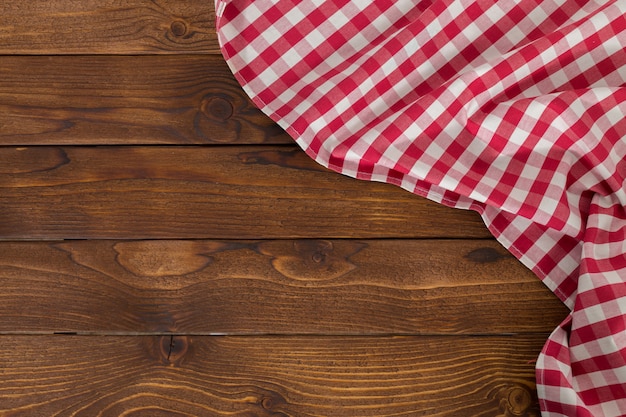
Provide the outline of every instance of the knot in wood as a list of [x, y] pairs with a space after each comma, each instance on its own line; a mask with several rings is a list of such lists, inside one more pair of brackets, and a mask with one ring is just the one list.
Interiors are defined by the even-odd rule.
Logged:
[[269, 410], [270, 410], [273, 408], [274, 404], [274, 402], [272, 398], [270, 397], [264, 397], [261, 401], [261, 405], [264, 409]]
[[261, 396], [258, 404], [262, 407], [261, 415], [265, 415], [273, 417], [288, 417], [283, 413], [277, 410], [281, 408], [286, 404], [286, 399], [281, 395], [275, 392], [268, 392]]
[[326, 256], [327, 255], [323, 252], [320, 251], [316, 252], [312, 255], [312, 260], [316, 263], [321, 263], [325, 260]]
[[213, 97], [207, 97], [203, 100], [201, 108], [203, 114], [211, 120], [222, 122], [225, 122], [233, 116], [234, 112], [234, 108], [231, 102], [221, 97], [211, 96]]
[[181, 37], [185, 35], [188, 31], [188, 27], [186, 23], [182, 21], [178, 20], [176, 21], [175, 21], [171, 24], [170, 29], [173, 35], [177, 37]]
[[488, 247], [479, 248], [472, 251], [465, 255], [465, 258], [473, 262], [480, 264], [492, 263], [497, 262], [503, 258], [505, 258], [505, 256], [495, 249]]
[[286, 247], [281, 251], [266, 250], [268, 255], [273, 255], [272, 266], [285, 277], [302, 281], [315, 281], [336, 279], [350, 272], [357, 267], [348, 259], [361, 248], [354, 250], [354, 246], [341, 244], [337, 249], [332, 241], [322, 240], [299, 240], [293, 242], [290, 247]]
[[180, 365], [189, 352], [190, 344], [189, 338], [184, 336], [165, 336], [161, 338], [160, 349], [160, 353], [162, 358], [162, 362], [172, 365]]
[[519, 417], [528, 415], [529, 409], [533, 404], [533, 399], [531, 394], [527, 388], [522, 386], [513, 386], [502, 391], [500, 395], [500, 407], [506, 417]]

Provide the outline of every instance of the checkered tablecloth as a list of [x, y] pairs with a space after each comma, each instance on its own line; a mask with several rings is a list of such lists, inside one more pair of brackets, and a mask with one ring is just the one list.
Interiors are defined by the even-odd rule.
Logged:
[[543, 416], [626, 416], [626, 95], [626, 0], [216, 0], [218, 34], [222, 51], [232, 71], [259, 108], [281, 125], [311, 157], [326, 167], [356, 178], [390, 183], [449, 206], [478, 211], [495, 237], [527, 266], [571, 309], [571, 314], [550, 336], [537, 362], [537, 385]]

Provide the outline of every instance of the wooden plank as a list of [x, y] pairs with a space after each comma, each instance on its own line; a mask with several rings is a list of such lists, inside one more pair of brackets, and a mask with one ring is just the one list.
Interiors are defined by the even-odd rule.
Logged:
[[0, 414], [16, 416], [116, 416], [123, 415], [178, 416], [395, 416], [539, 416], [534, 390], [534, 362], [547, 335], [505, 338], [431, 337], [370, 338], [310, 337], [263, 338], [259, 337], [150, 337], [0, 336], [0, 373], [4, 382], [0, 387]]
[[494, 241], [397, 240], [298, 240], [294, 241], [130, 241], [8, 242], [0, 243], [0, 333], [31, 332], [130, 333], [164, 332], [206, 334], [463, 334], [550, 332], [566, 317], [568, 310], [536, 277]]
[[0, 145], [81, 144], [91, 145], [108, 144], [206, 144], [293, 143], [290, 137], [252, 104], [241, 88], [220, 56], [183, 55], [179, 56], [63, 56], [48, 57], [28, 56], [8, 56], [0, 59]]
[[129, 239], [150, 238], [230, 238], [249, 239], [268, 238], [485, 237], [490, 236], [478, 215], [472, 212], [458, 211], [432, 203], [391, 185], [359, 181], [324, 170], [296, 147], [90, 147], [52, 147], [10, 148], [0, 148], [0, 239], [44, 239], [97, 238]]
[[83, 0], [79, 1], [71, 0], [0, 1], [0, 54], [6, 55], [43, 54], [151, 54], [178, 53], [217, 53], [218, 48], [215, 30], [213, 2], [205, 0]]

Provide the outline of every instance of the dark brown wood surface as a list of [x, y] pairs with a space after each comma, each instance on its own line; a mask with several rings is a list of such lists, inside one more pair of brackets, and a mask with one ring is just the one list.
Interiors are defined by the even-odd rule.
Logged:
[[120, 332], [140, 333], [169, 332], [180, 334], [392, 334], [488, 334], [550, 332], [562, 320], [566, 308], [547, 292], [539, 281], [496, 243], [483, 240], [368, 240], [198, 241], [169, 240], [165, 241], [110, 241], [10, 242], [0, 243], [0, 271], [4, 292], [0, 305], [0, 334], [22, 331], [95, 333]]
[[30, 148], [0, 148], [0, 158], [8, 162], [0, 170], [0, 238], [62, 239], [109, 238], [269, 238], [436, 237], [489, 237], [480, 219], [474, 212], [461, 212], [432, 203], [388, 184], [373, 184], [344, 177], [325, 170], [294, 147], [229, 147], [209, 148], [187, 147], [110, 147]]
[[91, 54], [156, 54], [195, 53], [218, 53], [218, 46], [214, 26], [213, 0], [18, 0], [0, 2], [0, 54], [7, 55], [37, 54], [42, 55]]
[[287, 134], [253, 106], [230, 72], [220, 55], [188, 55], [174, 56], [160, 55], [156, 56], [8, 56], [0, 58], [0, 139], [3, 145], [78, 144], [90, 145], [113, 144], [250, 144], [257, 143], [276, 144], [293, 143]]
[[0, 416], [38, 417], [61, 416], [292, 416], [539, 416], [534, 383], [534, 363], [547, 336], [568, 312], [546, 287], [490, 237], [478, 214], [441, 207], [393, 186], [350, 179], [321, 168], [293, 145], [291, 139], [250, 103], [218, 53], [211, 0], [20, 0], [0, 2], [0, 303]]
[[388, 416], [538, 416], [533, 384], [532, 364], [547, 334], [522, 337], [466, 337], [444, 336], [396, 337], [351, 337], [339, 336], [293, 337], [108, 336], [104, 337], [20, 336], [4, 336], [0, 355], [3, 376], [14, 382], [0, 387], [0, 415], [14, 415], [75, 417], [110, 416], [231, 416], [280, 417], [335, 416], [339, 415], [383, 417]]

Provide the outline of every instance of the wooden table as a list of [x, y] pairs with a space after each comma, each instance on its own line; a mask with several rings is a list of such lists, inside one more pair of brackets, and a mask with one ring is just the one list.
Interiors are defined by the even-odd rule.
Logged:
[[476, 214], [444, 208], [389, 185], [357, 181], [325, 170], [307, 158], [277, 126], [255, 109], [234, 80], [217, 49], [211, 0], [20, 0], [0, 2], [0, 416], [538, 416], [534, 385], [534, 362], [549, 332], [566, 316], [566, 308], [528, 271], [492, 239]]

